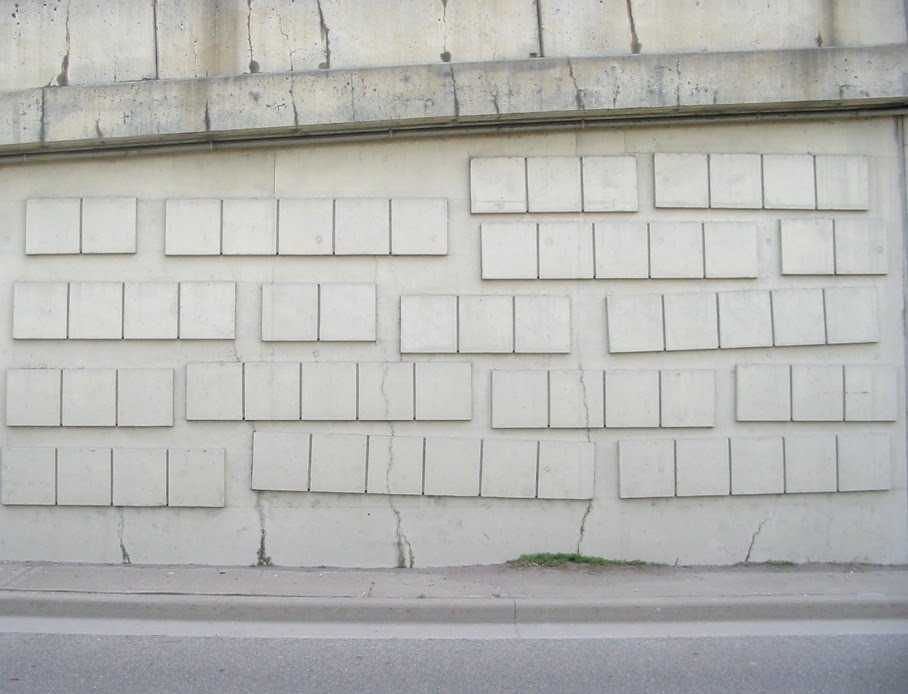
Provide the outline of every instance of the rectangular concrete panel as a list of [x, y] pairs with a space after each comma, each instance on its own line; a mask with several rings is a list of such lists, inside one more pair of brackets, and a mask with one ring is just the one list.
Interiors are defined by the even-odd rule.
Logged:
[[844, 368], [845, 421], [896, 421], [898, 408], [898, 388], [899, 384], [898, 371], [895, 366], [873, 364], [869, 365], [847, 364]]
[[674, 441], [640, 439], [618, 441], [619, 461], [619, 497], [623, 499], [636, 498], [671, 497], [675, 495], [675, 454]]
[[662, 370], [660, 376], [660, 398], [661, 414], [660, 425], [664, 428], [714, 427], [716, 422], [716, 391], [715, 374], [713, 370], [699, 369], [701, 370]]
[[663, 279], [704, 278], [703, 232], [702, 224], [697, 222], [654, 222], [649, 224], [650, 277]]
[[372, 199], [351, 198], [335, 200], [334, 235], [334, 251], [336, 255], [387, 255], [391, 253], [390, 228], [390, 208], [388, 199]]
[[877, 291], [875, 287], [868, 286], [864, 287], [830, 287], [824, 289], [824, 298], [827, 344], [870, 343], [879, 341]]
[[720, 292], [718, 296], [719, 326], [719, 343], [721, 348], [769, 347], [773, 344], [771, 301], [769, 291], [735, 291], [731, 292]]
[[223, 362], [221, 363], [189, 363], [186, 367], [186, 419], [190, 421], [197, 420], [221, 420], [238, 421], [243, 419], [243, 364], [236, 362]]
[[114, 448], [112, 454], [112, 502], [113, 506], [132, 507], [162, 507], [167, 505], [167, 450], [163, 448]]
[[358, 364], [358, 406], [357, 419], [364, 421], [406, 421], [413, 420], [415, 411], [414, 396], [414, 363], [405, 363], [366, 362]]
[[635, 212], [638, 208], [637, 161], [635, 156], [583, 156], [582, 161], [582, 177], [583, 211], [588, 212]]
[[764, 364], [738, 364], [736, 368], [735, 382], [736, 386], [736, 421], [791, 421], [791, 369], [789, 365]]
[[250, 199], [223, 199], [222, 246], [221, 252], [225, 255], [275, 255], [277, 250], [276, 201], [272, 199]]
[[732, 437], [730, 444], [731, 476], [731, 493], [735, 495], [780, 494], [784, 493], [784, 454], [782, 437], [771, 436], [761, 437]]
[[319, 339], [319, 285], [311, 283], [262, 284], [262, 341], [315, 341]]
[[244, 419], [251, 421], [291, 421], [300, 419], [300, 364], [296, 363], [247, 362], [243, 365], [244, 407]]
[[656, 208], [709, 208], [709, 187], [708, 158], [706, 154], [688, 153], [658, 153], [654, 153], [655, 203]]
[[581, 166], [579, 157], [529, 157], [526, 161], [527, 170], [528, 212], [578, 212], [582, 210]]
[[811, 436], [786, 436], [784, 440], [785, 468], [785, 493], [816, 493], [837, 491], [837, 453], [836, 436], [832, 434]]
[[316, 492], [353, 493], [365, 493], [366, 483], [367, 437], [362, 435], [332, 435], [312, 434], [311, 449], [310, 490]]
[[35, 198], [26, 200], [26, 219], [25, 252], [29, 255], [77, 254], [81, 252], [81, 198]]
[[458, 349], [458, 337], [457, 333], [458, 321], [458, 297], [451, 295], [403, 295], [400, 300], [400, 352], [405, 353], [456, 353]]
[[123, 339], [142, 340], [170, 340], [177, 339], [179, 335], [179, 285], [175, 282], [128, 282], [124, 284], [123, 307]]
[[763, 154], [763, 208], [768, 209], [816, 209], [816, 202], [814, 168], [814, 156], [803, 154]]
[[656, 428], [660, 426], [660, 373], [655, 370], [607, 370], [604, 377], [605, 387], [605, 426], [609, 428]]
[[173, 507], [225, 507], [225, 453], [223, 449], [179, 449], [173, 448], [168, 450], [168, 506]]
[[887, 490], [892, 488], [892, 457], [890, 435], [881, 433], [838, 434], [838, 488], [840, 492], [857, 491], [870, 491]]
[[538, 499], [592, 499], [594, 495], [594, 476], [595, 444], [581, 441], [539, 441]]
[[278, 201], [278, 246], [277, 251], [279, 255], [331, 255], [334, 251], [334, 199], [291, 199], [283, 198]]
[[470, 160], [470, 183], [471, 211], [473, 214], [527, 212], [526, 160], [522, 157], [496, 157], [494, 158], [474, 158]]
[[783, 275], [831, 275], [835, 273], [834, 227], [832, 219], [782, 219], [780, 223], [780, 245], [782, 272]]
[[528, 441], [485, 439], [482, 445], [481, 496], [486, 497], [517, 498], [534, 498], [536, 494], [538, 451], [539, 445], [537, 441]]
[[165, 204], [165, 256], [200, 256], [221, 255], [222, 203], [220, 199], [168, 199]]
[[62, 400], [61, 369], [8, 369], [6, 373], [6, 426], [61, 426], [61, 406]]
[[711, 438], [707, 439], [679, 439], [675, 441], [676, 491], [678, 497], [697, 496], [725, 496], [730, 494], [730, 475], [729, 442], [727, 438]]
[[804, 365], [796, 364], [791, 366], [792, 402], [792, 421], [842, 421], [844, 417], [844, 384], [843, 369], [841, 365]]
[[263, 491], [309, 491], [310, 433], [292, 433], [255, 431], [253, 435], [252, 470], [251, 489]]
[[548, 426], [548, 372], [544, 370], [493, 370], [491, 375], [492, 381], [492, 428], [544, 428]]
[[117, 425], [117, 369], [62, 369], [62, 427], [112, 427]]
[[715, 349], [719, 348], [717, 301], [716, 294], [711, 292], [701, 292], [688, 294], [667, 294], [663, 296], [665, 331], [665, 349], [669, 351]]
[[885, 275], [888, 271], [888, 263], [884, 222], [877, 219], [861, 219], [841, 218], [834, 220], [835, 252], [835, 273], [841, 275]]
[[437, 199], [391, 199], [391, 255], [446, 255], [448, 248], [448, 203], [445, 198]]
[[56, 504], [56, 448], [42, 447], [27, 448], [22, 447], [11, 447], [0, 450], [0, 505], [32, 505], [51, 506]]
[[57, 504], [63, 506], [110, 506], [112, 502], [112, 453], [110, 448], [60, 448], [57, 452]]
[[748, 222], [707, 222], [703, 224], [705, 278], [756, 278], [758, 274], [759, 257], [756, 225]]
[[376, 284], [355, 284], [327, 283], [320, 285], [319, 308], [319, 340], [326, 341], [374, 342], [376, 338], [376, 307], [377, 301]]
[[648, 227], [647, 223], [629, 222], [596, 222], [594, 226], [595, 268], [595, 278], [600, 279], [644, 279], [649, 277], [649, 246]]
[[535, 295], [535, 296], [514, 296], [514, 352], [519, 353], [571, 353], [571, 299], [567, 296], [553, 296]]
[[709, 154], [710, 207], [715, 208], [748, 209], [762, 209], [762, 163], [760, 154]]
[[137, 202], [135, 198], [83, 198], [81, 210], [81, 253], [86, 254], [134, 254], [136, 250], [136, 216]]
[[482, 440], [476, 439], [427, 437], [425, 441], [425, 469], [424, 494], [428, 496], [479, 496], [480, 488], [481, 454]]
[[481, 246], [481, 278], [487, 280], [502, 279], [535, 279], [539, 277], [537, 223], [521, 222], [487, 223], [480, 224]]
[[68, 331], [68, 284], [64, 282], [16, 282], [13, 286], [13, 320], [12, 335], [14, 339], [66, 339]]
[[868, 157], [849, 155], [816, 155], [815, 160], [817, 209], [830, 210], [867, 210], [870, 206], [870, 192]]
[[432, 363], [415, 363], [415, 416], [416, 420], [437, 421], [453, 420], [460, 421], [472, 419], [472, 364], [468, 362], [436, 362]]
[[458, 305], [459, 349], [460, 353], [512, 353], [514, 349], [514, 327], [513, 296], [486, 296], [460, 296]]
[[566, 222], [545, 222], [539, 224], [539, 279], [589, 279], [594, 277], [594, 261], [592, 225], [588, 223]]
[[69, 284], [69, 321], [68, 338], [73, 339], [98, 340], [119, 339], [123, 338], [123, 284], [116, 282], [85, 282]]
[[552, 370], [548, 372], [549, 384], [549, 427], [554, 428], [600, 428], [604, 426], [604, 393], [603, 370]]
[[357, 367], [356, 363], [334, 362], [302, 363], [301, 368], [301, 412], [303, 420], [321, 420], [352, 421], [356, 420], [357, 392]]
[[824, 345], [826, 340], [824, 302], [822, 288], [802, 288], [800, 289], [776, 289], [771, 292], [773, 339], [774, 346], [809, 345]]
[[155, 368], [131, 368], [117, 370], [117, 426], [148, 427], [173, 427], [174, 387], [174, 373], [173, 369]]
[[423, 484], [423, 461], [425, 442], [424, 437], [382, 436], [371, 435], [369, 439], [367, 475], [367, 494], [421, 495]]
[[181, 339], [218, 340], [233, 340], [236, 336], [236, 285], [232, 282], [181, 282], [179, 290], [179, 333]]
[[646, 295], [607, 295], [608, 349], [610, 353], [663, 351], [665, 346], [664, 335], [662, 297], [656, 293]]

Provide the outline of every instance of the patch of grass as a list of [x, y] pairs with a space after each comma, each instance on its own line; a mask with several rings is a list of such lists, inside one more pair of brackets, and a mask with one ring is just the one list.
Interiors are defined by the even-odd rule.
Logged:
[[558, 567], [570, 565], [609, 566], [647, 566], [652, 564], [639, 560], [624, 560], [608, 559], [596, 556], [591, 556], [575, 553], [534, 553], [522, 555], [516, 559], [507, 562], [510, 566], [525, 567]]

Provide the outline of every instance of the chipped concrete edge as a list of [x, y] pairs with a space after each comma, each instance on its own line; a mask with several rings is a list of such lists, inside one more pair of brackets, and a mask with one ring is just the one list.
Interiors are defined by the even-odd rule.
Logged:
[[0, 618], [106, 619], [299, 623], [440, 624], [530, 625], [535, 624], [592, 624], [648, 622], [689, 622], [747, 620], [908, 619], [908, 595], [852, 593], [836, 595], [758, 595], [709, 597], [587, 598], [350, 598], [280, 597], [237, 595], [155, 594], [116, 594], [16, 591], [0, 592]]
[[151, 80], [95, 86], [56, 86], [0, 93], [0, 156], [8, 162], [43, 153], [104, 150], [117, 148], [201, 145], [283, 139], [343, 138], [410, 134], [564, 124], [569, 126], [647, 119], [889, 110], [908, 107], [908, 44], [886, 46], [615, 57], [566, 58], [266, 74], [179, 80]]

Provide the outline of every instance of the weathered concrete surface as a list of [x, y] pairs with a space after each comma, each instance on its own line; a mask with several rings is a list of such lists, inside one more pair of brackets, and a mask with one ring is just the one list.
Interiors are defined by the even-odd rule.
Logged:
[[41, 3], [13, 3], [0, 14], [0, 41], [9, 59], [0, 66], [0, 91], [55, 85], [87, 85], [138, 80], [186, 78], [325, 69], [518, 60], [530, 58], [766, 50], [903, 43], [906, 39], [905, 8], [901, 0], [774, 0], [767, 2], [744, 0], [573, 0], [564, 3], [553, 0], [371, 0], [152, 0], [103, 4], [87, 0], [53, 0]]
[[150, 144], [209, 142], [223, 140], [378, 132], [433, 127], [657, 117], [696, 114], [747, 114], [792, 111], [895, 107], [908, 105], [908, 45], [878, 47], [572, 59], [553, 59], [471, 64], [247, 75], [243, 77], [151, 81], [0, 93], [0, 154], [26, 153]]

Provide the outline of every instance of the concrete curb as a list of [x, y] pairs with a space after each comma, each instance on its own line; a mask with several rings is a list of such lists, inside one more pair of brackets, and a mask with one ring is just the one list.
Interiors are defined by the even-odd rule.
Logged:
[[633, 599], [462, 598], [325, 598], [163, 594], [110, 594], [21, 591], [0, 594], [0, 617], [71, 619], [95, 619], [239, 622], [367, 624], [458, 624], [497, 625], [647, 623], [758, 620], [837, 620], [908, 619], [908, 596], [880, 594], [806, 595], [759, 595], [710, 598], [673, 597]]

